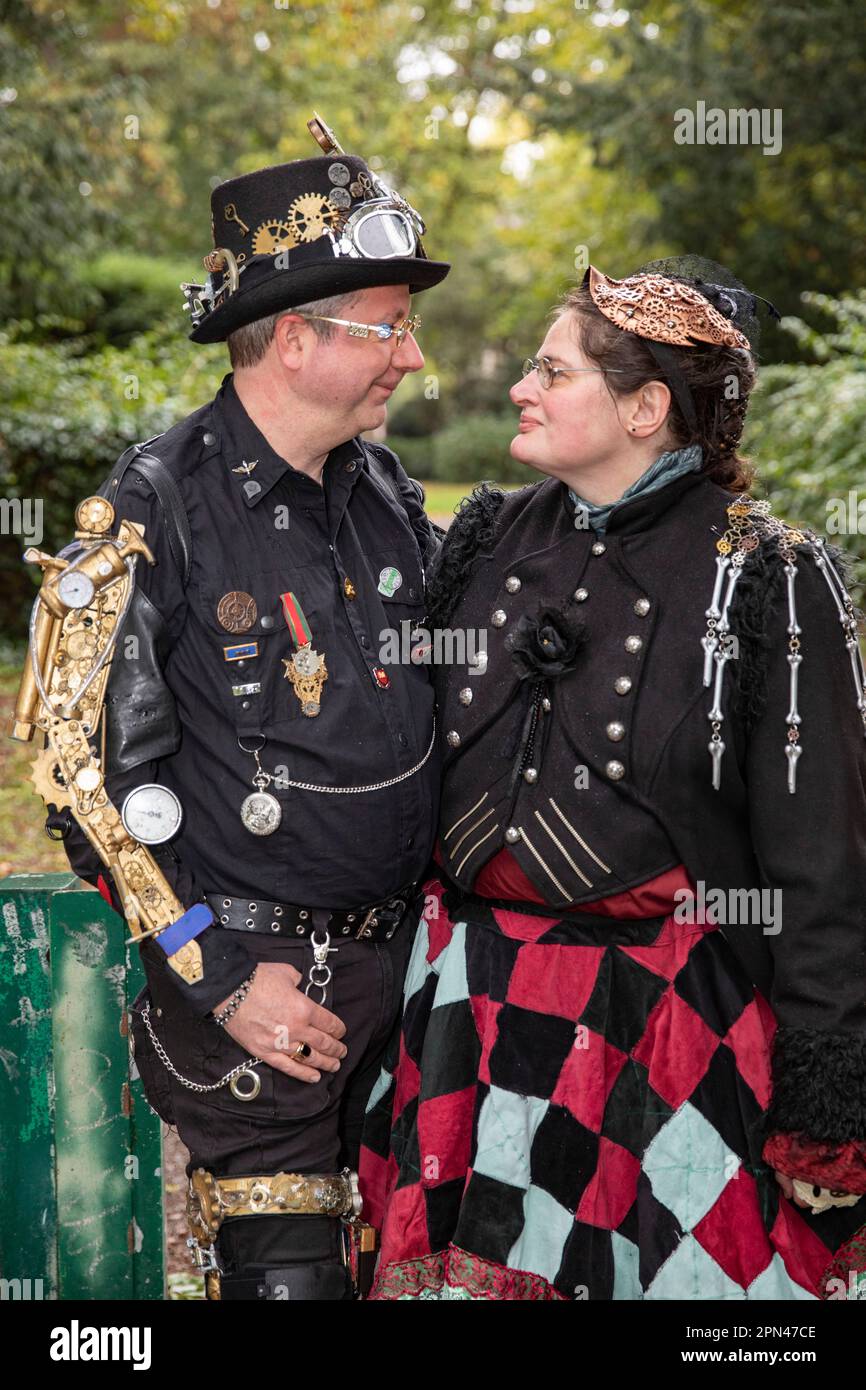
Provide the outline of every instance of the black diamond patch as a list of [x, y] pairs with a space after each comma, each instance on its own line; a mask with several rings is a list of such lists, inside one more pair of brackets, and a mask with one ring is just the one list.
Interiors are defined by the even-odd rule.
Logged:
[[569, 1019], [541, 1014], [506, 1002], [498, 1012], [498, 1036], [490, 1052], [489, 1067], [491, 1084], [522, 1095], [550, 1098], [555, 1088], [564, 1061], [575, 1041], [575, 1026]]
[[601, 1134], [625, 1148], [640, 1159], [651, 1141], [673, 1113], [673, 1109], [649, 1085], [647, 1067], [633, 1059], [628, 1059], [618, 1076], [609, 1094], [602, 1121]]
[[566, 1108], [550, 1104], [535, 1133], [530, 1150], [530, 1174], [533, 1185], [547, 1191], [568, 1211], [576, 1210], [583, 1192], [595, 1173], [598, 1157], [599, 1137], [583, 1125]]
[[608, 1039], [615, 1046], [628, 1054], [643, 1035], [648, 1017], [657, 1002], [668, 987], [667, 981], [646, 969], [621, 951], [608, 950], [602, 959], [593, 990], [579, 1021]]

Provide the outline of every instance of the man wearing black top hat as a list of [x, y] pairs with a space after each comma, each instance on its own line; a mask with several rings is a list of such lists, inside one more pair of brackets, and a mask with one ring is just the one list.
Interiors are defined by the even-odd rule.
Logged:
[[[424, 572], [439, 542], [423, 510], [423, 494], [390, 450], [360, 437], [384, 423], [388, 399], [406, 373], [422, 368], [409, 296], [442, 281], [450, 266], [427, 259], [419, 214], [316, 121], [309, 125], [326, 154], [227, 180], [212, 192], [214, 244], [204, 285], [184, 285], [196, 343], [227, 341], [233, 369], [213, 400], [157, 438], [125, 451], [103, 490], [120, 518], [140, 523], [157, 563], [140, 566], [107, 688], [105, 765], [107, 793], [147, 843], [178, 898], [193, 914], [204, 973], [192, 984], [170, 969], [159, 935], [141, 947], [149, 984], [132, 1008], [136, 1058], [149, 1100], [189, 1149], [191, 1244], [211, 1299], [349, 1299], [362, 1284], [369, 1231], [359, 1222], [355, 1167], [361, 1118], [397, 1011], [420, 879], [433, 844], [438, 782], [432, 692], [424, 665], [382, 665], [382, 635], [424, 615]], [[119, 906], [116, 888], [75, 826], [66, 821], [69, 860]]]

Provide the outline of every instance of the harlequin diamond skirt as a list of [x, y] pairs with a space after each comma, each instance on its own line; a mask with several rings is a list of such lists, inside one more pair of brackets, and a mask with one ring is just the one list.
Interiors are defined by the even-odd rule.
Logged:
[[371, 1299], [672, 1300], [815, 1299], [836, 1250], [864, 1221], [859, 1205], [814, 1216], [787, 1200], [761, 1157], [763, 1115], [769, 1099], [773, 1018], [719, 929], [711, 924], [677, 922], [672, 915], [655, 917], [541, 916], [469, 898], [449, 917], [440, 880], [430, 880], [405, 982], [403, 1015], [368, 1103], [360, 1162], [365, 1217], [381, 1230], [381, 1249]]

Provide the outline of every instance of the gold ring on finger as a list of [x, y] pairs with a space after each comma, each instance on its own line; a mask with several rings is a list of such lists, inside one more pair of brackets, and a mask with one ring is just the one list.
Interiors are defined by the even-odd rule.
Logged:
[[292, 1059], [297, 1060], [307, 1057], [311, 1054], [312, 1049], [306, 1042], [299, 1042], [291, 1055]]

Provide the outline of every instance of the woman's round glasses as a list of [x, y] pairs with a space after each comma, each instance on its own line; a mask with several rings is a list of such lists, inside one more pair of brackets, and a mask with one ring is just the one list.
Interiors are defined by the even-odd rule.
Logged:
[[620, 372], [624, 369], [605, 369], [593, 367], [570, 368], [553, 366], [549, 358], [545, 357], [525, 359], [522, 365], [522, 378], [534, 371], [538, 372], [539, 380], [543, 388], [549, 389], [552, 385], [557, 376], [570, 373], [597, 372], [604, 374]]

